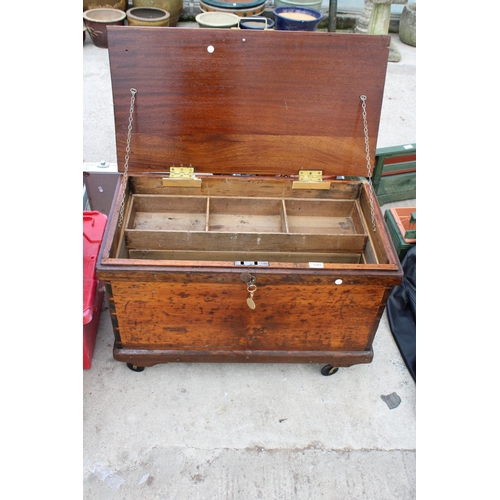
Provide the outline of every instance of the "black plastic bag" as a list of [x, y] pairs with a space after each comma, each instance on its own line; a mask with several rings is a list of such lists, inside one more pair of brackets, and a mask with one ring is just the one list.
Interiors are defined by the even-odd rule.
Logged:
[[391, 331], [405, 363], [413, 379], [416, 383], [416, 245], [408, 250], [402, 262], [404, 277], [401, 285], [394, 287], [388, 300], [386, 308]]

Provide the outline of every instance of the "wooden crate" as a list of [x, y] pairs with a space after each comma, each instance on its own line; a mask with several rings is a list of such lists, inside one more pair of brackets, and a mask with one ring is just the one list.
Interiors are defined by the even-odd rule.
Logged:
[[383, 205], [387, 203], [411, 199], [416, 199], [416, 143], [382, 148], [376, 149], [376, 158], [372, 181], [380, 204]]

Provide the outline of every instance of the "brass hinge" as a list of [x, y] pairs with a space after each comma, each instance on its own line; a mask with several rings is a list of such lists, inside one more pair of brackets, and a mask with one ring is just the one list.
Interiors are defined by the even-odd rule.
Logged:
[[202, 183], [201, 179], [195, 177], [194, 171], [193, 167], [182, 167], [170, 167], [170, 176], [162, 179], [163, 186], [188, 187], [200, 187]]
[[294, 181], [292, 185], [292, 189], [330, 189], [331, 181], [323, 181], [322, 172], [321, 170], [299, 170], [299, 177], [298, 181]]

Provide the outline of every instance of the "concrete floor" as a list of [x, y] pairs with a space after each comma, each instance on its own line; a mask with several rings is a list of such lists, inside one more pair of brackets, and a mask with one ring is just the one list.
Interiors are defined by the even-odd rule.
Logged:
[[[112, 357], [113, 334], [106, 300], [103, 306], [91, 369], [83, 372], [83, 499], [94, 500], [143, 498], [148, 500], [165, 499], [329, 499], [410, 500], [416, 498], [416, 387], [401, 358], [384, 314], [373, 345], [375, 355], [372, 364], [344, 368], [332, 377], [321, 376], [319, 365], [267, 364], [168, 364], [151, 367], [136, 374]], [[84, 169], [93, 169], [101, 159], [109, 162], [111, 171], [116, 163], [110, 81], [107, 50], [96, 48], [88, 38], [83, 47]], [[416, 49], [400, 42], [397, 35], [392, 36], [402, 55], [400, 63], [389, 63], [377, 147], [390, 146], [416, 142]], [[382, 397], [395, 393], [402, 401], [392, 410]], [[415, 206], [415, 199], [383, 206]]]

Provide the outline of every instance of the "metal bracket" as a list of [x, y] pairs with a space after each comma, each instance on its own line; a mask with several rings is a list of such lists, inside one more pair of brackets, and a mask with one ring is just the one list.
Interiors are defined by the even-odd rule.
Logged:
[[292, 183], [292, 189], [330, 189], [331, 183], [330, 181], [323, 181], [322, 172], [321, 170], [299, 170], [299, 180]]
[[162, 179], [162, 186], [187, 187], [201, 187], [202, 181], [201, 179], [195, 177], [194, 171], [194, 167], [170, 167], [170, 176]]
[[269, 266], [269, 262], [265, 261], [235, 261], [234, 264], [236, 266], [246, 266], [244, 267], [251, 266]]

